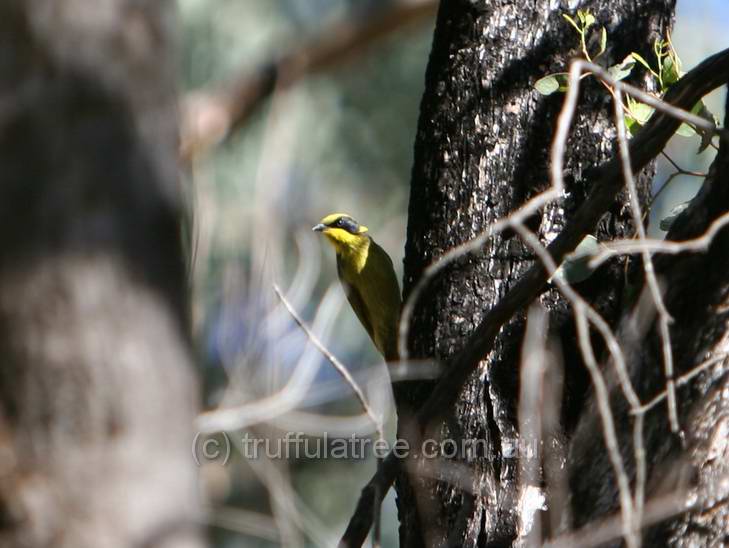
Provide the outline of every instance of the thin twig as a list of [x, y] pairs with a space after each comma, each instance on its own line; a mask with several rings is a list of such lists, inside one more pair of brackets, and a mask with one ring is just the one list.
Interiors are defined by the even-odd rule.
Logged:
[[379, 438], [384, 440], [382, 421], [378, 418], [369, 404], [363, 391], [344, 365], [333, 355], [310, 329], [293, 308], [281, 291], [277, 284], [273, 283], [273, 288], [275, 293], [296, 323], [308, 337], [310, 341], [330, 363], [350, 387], [358, 400], [363, 410], [375, 426]]
[[[710, 358], [701, 364], [697, 366], [687, 373], [678, 377], [676, 380], [676, 386], [679, 387], [685, 384], [702, 372], [719, 362], [725, 361], [729, 356], [724, 354]], [[643, 405], [633, 413], [637, 415], [646, 413], [661, 402], [667, 397], [667, 391], [663, 390], [648, 402]]]
[[[331, 364], [353, 391], [364, 411], [373, 423], [377, 432], [377, 438], [381, 445], [384, 440], [384, 433], [382, 421], [377, 417], [368, 402], [364, 393], [347, 369], [326, 347], [309, 328], [296, 312], [281, 291], [278, 285], [274, 283], [273, 288], [277, 296], [297, 324], [304, 332], [312, 343]], [[379, 486], [375, 486], [375, 496], [373, 512], [374, 525], [373, 538], [373, 548], [379, 548], [381, 535], [380, 518], [381, 502], [385, 495], [379, 491]], [[377, 473], [380, 473], [382, 466], [382, 457], [376, 454], [377, 468]]]
[[645, 251], [657, 253], [674, 255], [687, 252], [704, 252], [708, 250], [717, 233], [729, 224], [729, 211], [716, 219], [700, 237], [678, 242], [665, 240], [649, 239], [639, 242], [632, 240], [615, 240], [604, 245], [601, 251], [590, 260], [589, 264], [592, 269], [597, 267], [612, 257], [619, 255], [638, 253]]
[[[233, 431], [271, 420], [295, 408], [309, 392], [319, 365], [310, 355], [317, 351], [313, 347], [302, 354], [301, 358], [298, 362], [293, 374], [282, 388], [271, 395], [238, 405], [232, 405], [227, 402], [231, 399], [234, 378], [226, 391], [230, 394], [223, 398], [223, 404], [216, 408], [202, 413], [196, 419], [196, 430], [201, 433], [209, 433], [225, 431]], [[325, 297], [317, 312], [317, 317], [315, 323], [324, 324], [329, 323], [333, 316], [337, 305], [335, 300], [340, 294], [330, 291]]]
[[639, 542], [633, 522], [633, 501], [630, 495], [629, 481], [620, 454], [620, 449], [617, 438], [614, 420], [609, 403], [609, 393], [590, 345], [583, 342], [589, 339], [589, 328], [585, 317], [576, 310], [578, 334], [580, 346], [583, 356], [589, 356], [585, 363], [591, 377], [601, 420], [603, 427], [603, 434], [610, 462], [616, 476], [620, 501], [622, 533], [627, 545], [634, 548], [638, 546]]
[[[678, 433], [679, 429], [678, 416], [674, 380], [673, 356], [671, 347], [670, 330], [669, 326], [674, 321], [664, 304], [650, 252], [644, 251], [642, 255], [644, 273], [658, 316], [659, 329], [661, 341], [668, 398], [668, 408], [669, 422], [672, 432]], [[639, 241], [646, 241], [646, 232], [642, 220], [642, 215], [635, 182], [631, 165], [624, 116], [622, 109], [622, 92], [616, 88], [614, 105], [619, 151], [624, 177], [628, 191], [632, 215]], [[636, 486], [636, 493], [642, 490], [642, 486]], [[642, 447], [642, 437], [640, 441]]]
[[661, 151], [661, 155], [677, 170], [670, 174], [660, 187], [653, 195], [650, 200], [650, 205], [654, 204], [657, 199], [675, 178], [681, 175], [695, 177], [704, 178], [708, 175], [702, 172], [686, 170], [680, 167], [665, 151]]
[[706, 177], [706, 173], [691, 170], [687, 170], [683, 168], [664, 151], [661, 151], [661, 155], [672, 165], [678, 174], [686, 175], [690, 176], [699, 177]]

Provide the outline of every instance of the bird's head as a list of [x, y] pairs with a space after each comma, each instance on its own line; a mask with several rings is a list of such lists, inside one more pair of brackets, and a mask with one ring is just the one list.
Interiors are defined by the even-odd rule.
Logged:
[[335, 213], [326, 216], [321, 220], [319, 224], [315, 225], [312, 230], [322, 233], [335, 248], [339, 252], [350, 250], [359, 246], [368, 240], [366, 234], [368, 230], [366, 226], [361, 225], [348, 214], [340, 213]]

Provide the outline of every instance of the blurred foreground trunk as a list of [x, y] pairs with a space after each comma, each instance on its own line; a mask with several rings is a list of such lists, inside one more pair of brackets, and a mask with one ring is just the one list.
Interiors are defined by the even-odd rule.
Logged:
[[191, 426], [198, 402], [189, 349], [185, 266], [180, 235], [182, 206], [177, 179], [176, 77], [173, 3], [118, 0], [103, 2], [54, 2], [12, 0], [0, 6], [0, 357], [0, 545], [22, 547], [122, 547], [201, 546], [194, 463], [190, 454]]

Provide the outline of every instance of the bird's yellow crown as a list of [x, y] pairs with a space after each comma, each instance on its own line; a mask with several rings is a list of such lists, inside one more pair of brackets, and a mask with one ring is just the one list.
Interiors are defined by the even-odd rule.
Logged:
[[324, 217], [317, 225], [313, 227], [313, 231], [322, 232], [334, 246], [338, 253], [340, 253], [360, 247], [365, 242], [369, 239], [362, 236], [369, 230], [366, 226], [360, 224], [349, 215], [345, 213], [334, 213]]

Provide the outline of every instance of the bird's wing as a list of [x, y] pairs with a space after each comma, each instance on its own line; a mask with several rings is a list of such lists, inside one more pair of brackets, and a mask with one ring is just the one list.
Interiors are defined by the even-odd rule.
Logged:
[[374, 332], [368, 308], [363, 298], [357, 288], [345, 280], [339, 258], [337, 256], [337, 269], [339, 278], [349, 302], [356, 314], [358, 318], [374, 342]]

